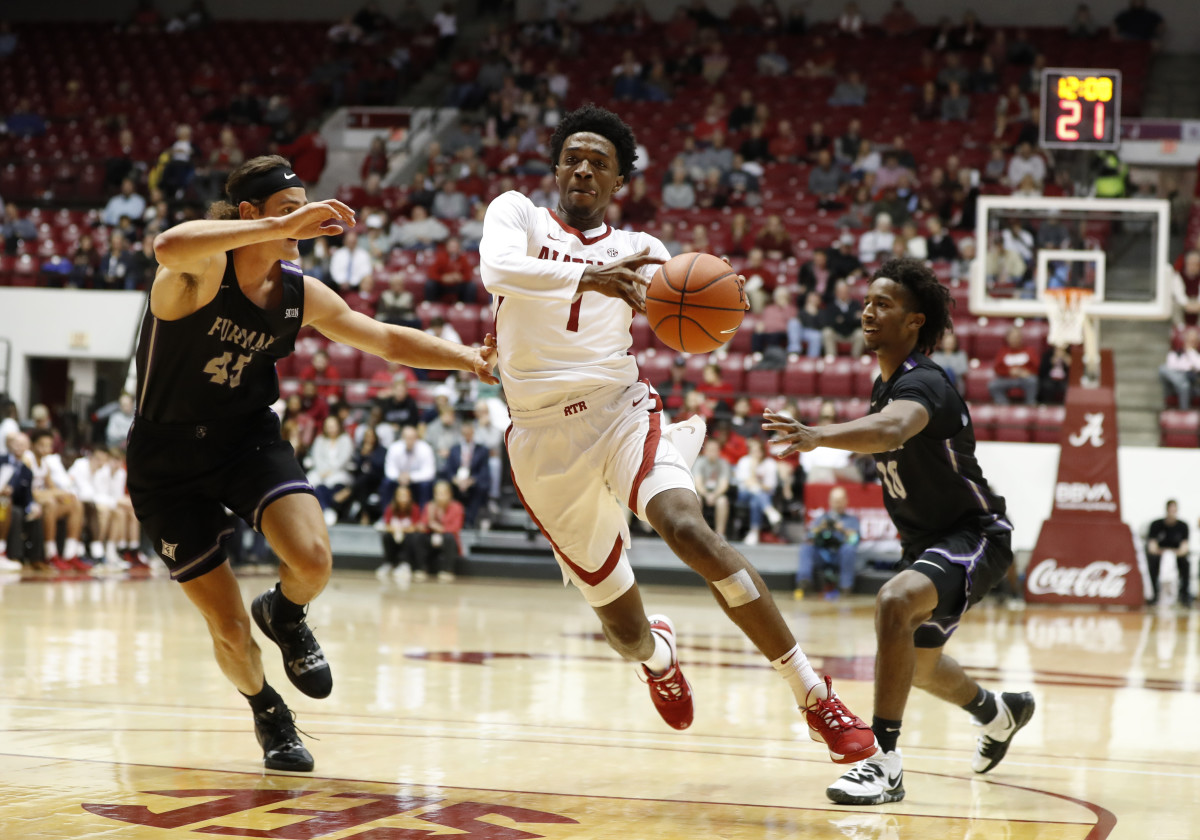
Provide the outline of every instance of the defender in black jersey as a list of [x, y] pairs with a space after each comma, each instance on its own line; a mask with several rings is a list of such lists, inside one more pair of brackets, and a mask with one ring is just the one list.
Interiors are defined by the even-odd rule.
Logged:
[[942, 369], [927, 357], [951, 326], [949, 293], [922, 262], [908, 258], [888, 261], [876, 273], [866, 295], [862, 323], [866, 348], [876, 353], [881, 373], [874, 385], [869, 416], [843, 423], [810, 428], [784, 415], [766, 411], [764, 429], [777, 432], [776, 442], [790, 444], [784, 455], [824, 446], [874, 455], [884, 489], [885, 505], [899, 532], [903, 549], [902, 570], [880, 590], [876, 603], [877, 650], [874, 729], [882, 752], [857, 764], [826, 791], [832, 801], [842, 804], [874, 805], [904, 798], [900, 752], [896, 747], [908, 694], [913, 684], [968, 711], [983, 728], [971, 767], [985, 773], [1001, 761], [1015, 733], [1031, 719], [1035, 702], [1029, 693], [995, 695], [982, 688], [942, 651], [966, 610], [1003, 579], [1013, 559], [1004, 499], [991, 491], [975, 457], [975, 438], [968, 408]]
[[249, 617], [224, 551], [226, 506], [263, 534], [281, 559], [279, 583], [253, 600], [251, 613], [261, 632], [281, 648], [286, 675], [304, 694], [320, 698], [332, 692], [331, 670], [305, 619], [307, 607], [327, 583], [333, 562], [322, 512], [289, 443], [281, 439], [279, 420], [269, 407], [280, 397], [274, 362], [291, 353], [298, 330], [308, 324], [330, 338], [413, 367], [465, 370], [493, 383], [494, 339], [478, 350], [451, 343], [412, 329], [386, 325], [350, 309], [338, 295], [297, 268], [298, 240], [335, 233], [356, 222], [353, 210], [336, 200], [308, 203], [305, 191], [286, 159], [267, 155], [247, 161], [231, 174], [225, 187], [230, 200], [213, 205], [207, 220], [184, 223], [158, 235], [153, 246], [160, 266], [152, 285], [137, 352], [137, 412], [128, 440], [128, 488], [137, 515], [160, 557], [207, 621], [219, 667], [250, 703], [267, 768], [310, 771], [314, 761], [297, 736], [292, 713], [264, 677], [260, 651], [251, 635]]

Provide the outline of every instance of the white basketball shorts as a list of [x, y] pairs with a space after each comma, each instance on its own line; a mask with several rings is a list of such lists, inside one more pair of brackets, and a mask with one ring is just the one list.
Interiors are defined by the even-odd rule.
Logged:
[[657, 494], [672, 488], [696, 490], [689, 464], [673, 443], [662, 434], [661, 399], [648, 383], [603, 387], [571, 401], [529, 412], [513, 411], [506, 441], [515, 488], [527, 511], [552, 546], [565, 578], [579, 588], [590, 605], [598, 607], [612, 602], [634, 585], [633, 573], [626, 554], [631, 541], [625, 513], [626, 508], [644, 520], [646, 503]]

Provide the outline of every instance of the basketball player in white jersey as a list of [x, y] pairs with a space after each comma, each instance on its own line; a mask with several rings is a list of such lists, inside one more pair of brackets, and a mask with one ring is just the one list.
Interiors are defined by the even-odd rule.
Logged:
[[743, 630], [791, 687], [815, 740], [824, 740], [835, 763], [849, 763], [874, 754], [878, 747], [869, 726], [849, 712], [833, 692], [829, 678], [817, 676], [789, 630], [756, 569], [705, 524], [690, 469], [706, 432], [699, 418], [662, 428], [659, 394], [640, 377], [630, 349], [633, 311], [644, 312], [644, 291], [656, 267], [670, 257], [662, 243], [647, 234], [615, 230], [604, 223], [606, 208], [631, 172], [636, 148], [632, 131], [614, 113], [588, 105], [563, 117], [550, 143], [560, 197], [556, 211], [539, 208], [517, 191], [500, 195], [487, 209], [481, 246], [481, 273], [496, 315], [499, 368], [513, 420], [505, 436], [516, 489], [529, 514], [552, 545], [565, 577], [577, 586], [598, 615], [608, 643], [627, 660], [639, 663], [659, 715], [675, 729], [686, 729], [693, 720], [692, 690], [680, 671], [673, 625], [666, 616], [647, 616], [625, 552], [631, 542], [623, 507], [650, 523], [679, 557], [705, 578], [725, 613]]

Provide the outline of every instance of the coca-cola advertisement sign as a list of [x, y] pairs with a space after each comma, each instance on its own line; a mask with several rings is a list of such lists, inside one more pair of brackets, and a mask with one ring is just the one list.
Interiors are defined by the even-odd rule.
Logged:
[[1048, 558], [1041, 563], [1029, 577], [1028, 588], [1030, 592], [1039, 595], [1054, 594], [1066, 597], [1118, 599], [1124, 594], [1126, 577], [1131, 568], [1128, 564], [1096, 561], [1082, 567], [1060, 567], [1056, 559]]
[[1058, 603], [1102, 603], [1135, 606], [1143, 604], [1143, 584], [1137, 564], [1137, 552], [1130, 529], [1121, 519], [1117, 450], [1118, 440], [1116, 401], [1112, 385], [1111, 351], [1103, 350], [1101, 387], [1080, 387], [1077, 376], [1079, 358], [1072, 361], [1072, 381], [1067, 393], [1065, 418], [1060, 438], [1060, 456], [1051, 517], [1042, 524], [1026, 576], [1026, 599], [1031, 602]]

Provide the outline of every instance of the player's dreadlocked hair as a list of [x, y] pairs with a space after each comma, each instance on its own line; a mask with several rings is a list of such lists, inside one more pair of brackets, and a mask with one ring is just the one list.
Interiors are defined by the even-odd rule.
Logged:
[[571, 135], [581, 132], [588, 132], [596, 134], [610, 141], [615, 146], [620, 176], [627, 177], [632, 173], [636, 154], [636, 141], [632, 129], [614, 113], [596, 105], [589, 103], [563, 116], [550, 140], [550, 161], [553, 166], [557, 166], [564, 142]]
[[919, 329], [916, 349], [927, 356], [936, 350], [945, 331], [952, 328], [951, 308], [954, 304], [948, 289], [939, 282], [930, 268], [922, 261], [909, 257], [887, 260], [875, 273], [872, 279], [887, 278], [904, 286], [913, 299], [912, 311], [919, 312], [925, 315], [925, 322]]

